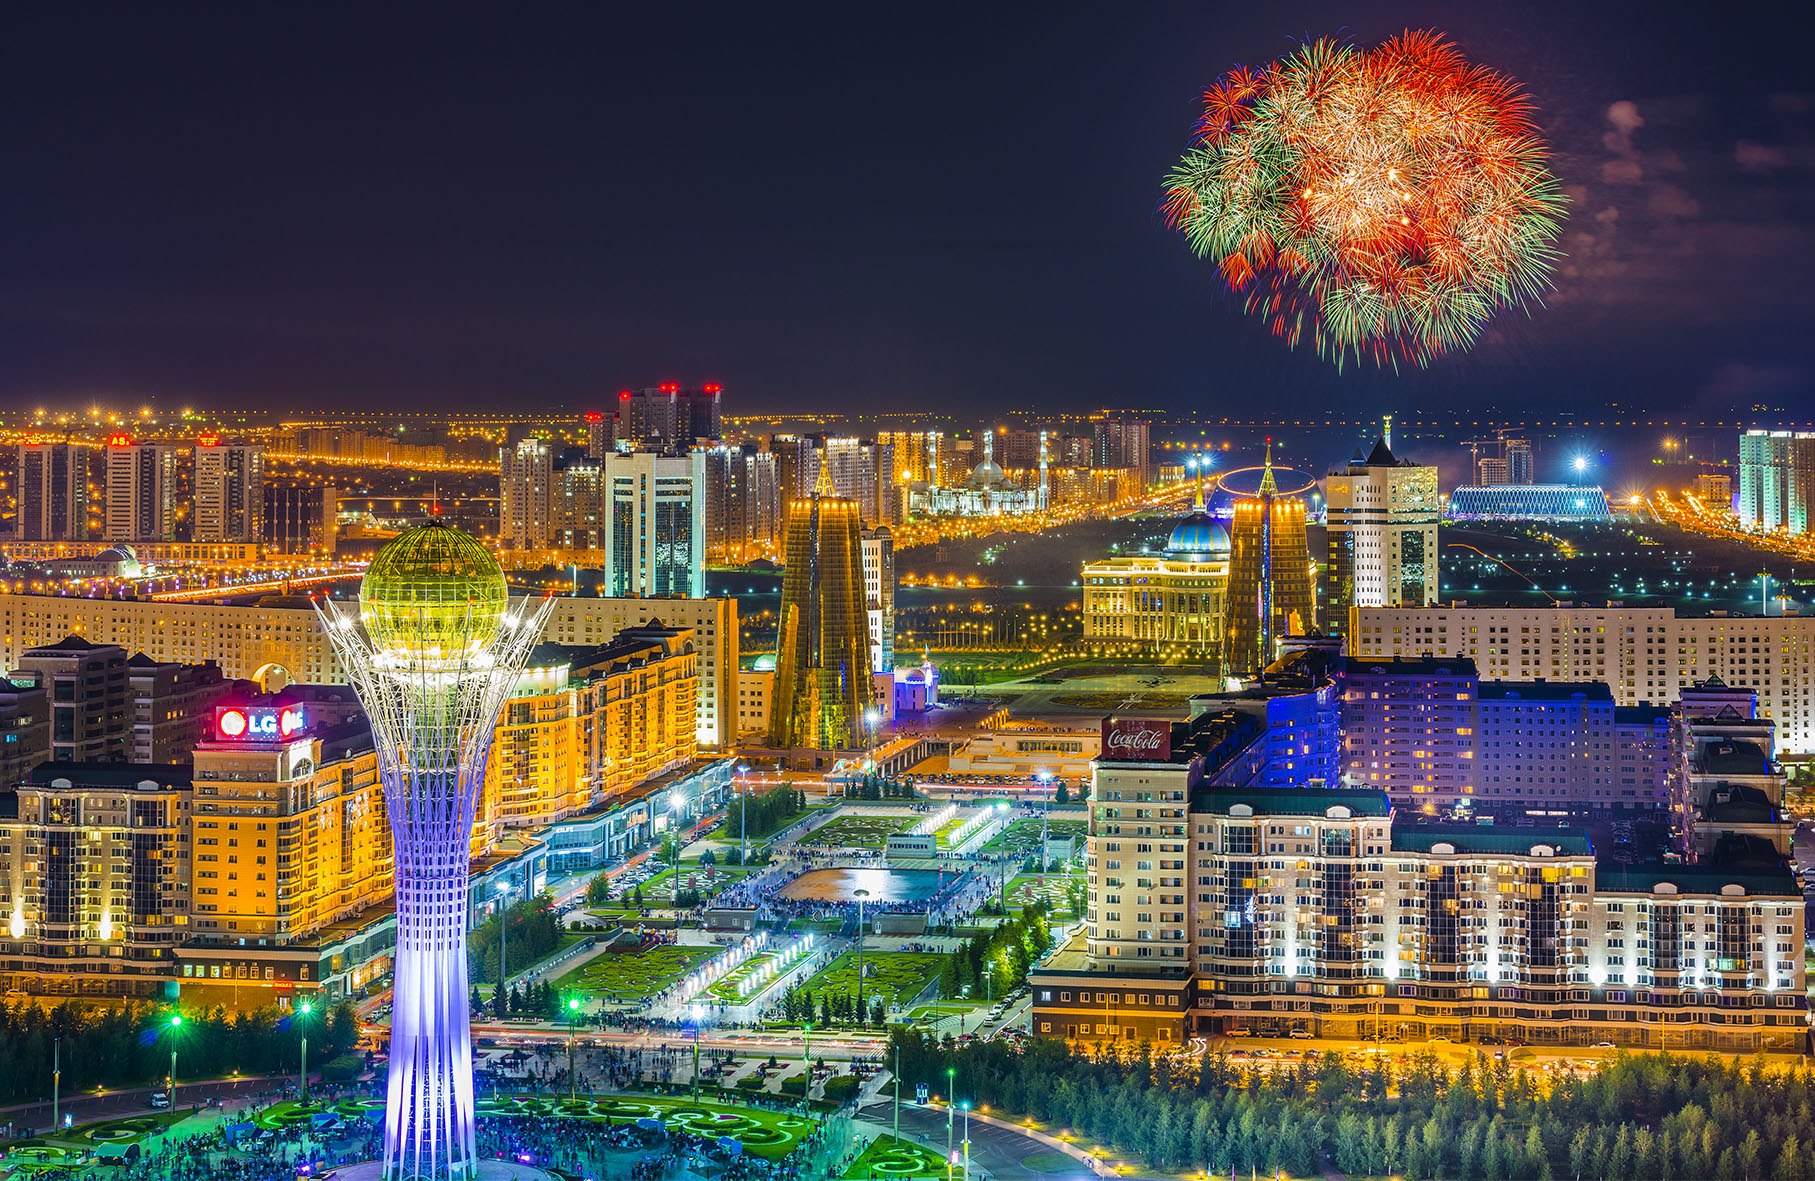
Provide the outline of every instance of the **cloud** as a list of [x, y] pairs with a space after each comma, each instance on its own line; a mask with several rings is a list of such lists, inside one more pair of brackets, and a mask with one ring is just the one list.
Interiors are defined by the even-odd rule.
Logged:
[[1697, 217], [1700, 213], [1700, 203], [1685, 190], [1675, 185], [1660, 185], [1651, 193], [1648, 203], [1651, 212], [1661, 217], [1684, 218]]
[[1809, 373], [1800, 367], [1763, 365], [1731, 360], [1717, 370], [1702, 386], [1698, 392], [1700, 402], [1719, 408], [1752, 404], [1758, 401], [1804, 390], [1809, 380]]
[[1626, 160], [1622, 159], [1604, 163], [1601, 170], [1603, 183], [1612, 184], [1640, 184], [1643, 180], [1643, 167], [1635, 160]]
[[1632, 148], [1632, 132], [1646, 124], [1635, 102], [1620, 99], [1609, 106], [1607, 117], [1614, 130], [1607, 133], [1603, 141], [1609, 149], [1618, 152], [1630, 152]]
[[1782, 148], [1741, 139], [1737, 144], [1734, 155], [1737, 162], [1743, 170], [1753, 172], [1768, 172], [1787, 165], [1787, 152]]

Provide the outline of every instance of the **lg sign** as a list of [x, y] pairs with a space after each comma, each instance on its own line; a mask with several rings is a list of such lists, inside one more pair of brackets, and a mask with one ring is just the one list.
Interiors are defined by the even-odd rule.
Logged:
[[217, 727], [221, 738], [257, 740], [291, 738], [305, 728], [304, 710], [300, 707], [279, 708], [225, 709], [219, 713]]
[[1170, 722], [1165, 720], [1112, 719], [1105, 720], [1102, 739], [1102, 757], [1111, 760], [1148, 762], [1164, 762], [1170, 759]]

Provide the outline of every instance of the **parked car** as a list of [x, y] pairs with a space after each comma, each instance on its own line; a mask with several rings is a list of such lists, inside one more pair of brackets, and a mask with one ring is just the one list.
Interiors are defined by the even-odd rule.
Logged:
[[149, 1102], [151, 1107], [159, 1109], [164, 1109], [170, 1107], [170, 1098], [165, 1092], [154, 1092], [149, 1097]]
[[1301, 1027], [1297, 1027], [1289, 1031], [1289, 1037], [1296, 1039], [1312, 1039], [1314, 1035], [1311, 1030]]

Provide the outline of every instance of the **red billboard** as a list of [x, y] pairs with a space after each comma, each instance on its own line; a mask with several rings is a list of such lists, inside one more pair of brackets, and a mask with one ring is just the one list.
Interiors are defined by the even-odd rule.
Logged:
[[1101, 757], [1107, 760], [1143, 762], [1167, 762], [1171, 756], [1170, 737], [1171, 723], [1163, 719], [1126, 719], [1113, 717], [1105, 720], [1103, 725]]

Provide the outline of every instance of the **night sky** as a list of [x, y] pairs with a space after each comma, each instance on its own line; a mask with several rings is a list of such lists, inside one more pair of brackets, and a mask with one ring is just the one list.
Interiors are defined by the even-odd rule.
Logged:
[[[729, 410], [1191, 408], [1230, 413], [1625, 404], [1711, 413], [1756, 401], [1813, 416], [1815, 81], [1788, 7], [1578, 3], [1016, 4], [974, 0], [953, 5], [541, 4], [504, 6], [44, 5], [11, 8], [0, 30], [0, 226], [0, 396], [8, 408], [100, 397], [282, 407], [583, 405], [622, 385], [723, 381]], [[1186, 144], [1202, 87], [1235, 63], [1260, 64], [1291, 51], [1297, 38], [1346, 33], [1367, 46], [1408, 26], [1446, 30], [1470, 56], [1527, 83], [1573, 201], [1559, 288], [1546, 309], [1501, 321], [1476, 351], [1417, 372], [1337, 371], [1307, 348], [1291, 353], [1242, 312], [1156, 214], [1163, 176]]]

